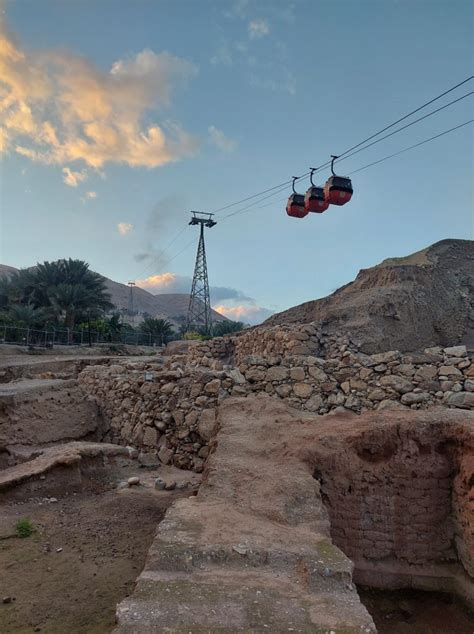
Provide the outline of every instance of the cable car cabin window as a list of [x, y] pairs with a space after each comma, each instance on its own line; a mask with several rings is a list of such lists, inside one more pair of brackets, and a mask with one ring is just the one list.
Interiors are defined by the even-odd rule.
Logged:
[[350, 179], [348, 178], [336, 176], [330, 176], [327, 183], [330, 187], [334, 187], [347, 190], [352, 192], [352, 184]]

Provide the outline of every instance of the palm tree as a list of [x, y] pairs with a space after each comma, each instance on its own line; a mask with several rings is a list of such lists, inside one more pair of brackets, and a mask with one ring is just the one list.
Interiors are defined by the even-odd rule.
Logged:
[[213, 324], [213, 336], [221, 336], [243, 330], [245, 328], [245, 324], [242, 322], [236, 322], [228, 320], [226, 321], [218, 321]]
[[97, 316], [102, 311], [112, 308], [106, 289], [104, 278], [98, 274], [90, 271], [88, 264], [82, 261], [69, 258], [50, 263], [46, 262], [37, 266], [34, 276], [34, 299], [41, 305], [50, 306], [58, 317], [63, 318], [67, 328], [73, 329], [79, 315]]
[[44, 323], [46, 316], [44, 309], [35, 307], [31, 304], [14, 304], [9, 307], [7, 311], [3, 312], [1, 316], [13, 324], [28, 327], [33, 327], [42, 325]]
[[174, 332], [172, 324], [168, 320], [159, 318], [147, 318], [141, 323], [140, 328], [142, 332], [149, 334], [155, 337], [159, 337], [162, 345], [166, 342], [167, 337], [170, 337]]

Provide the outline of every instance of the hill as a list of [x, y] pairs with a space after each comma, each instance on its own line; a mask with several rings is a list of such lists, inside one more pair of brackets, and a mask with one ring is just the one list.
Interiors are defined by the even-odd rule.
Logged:
[[[153, 295], [152, 293], [138, 287], [134, 287], [133, 294], [134, 311], [137, 311], [142, 317], [144, 313], [156, 317], [167, 318], [175, 323], [179, 323], [186, 317], [188, 308], [189, 295], [182, 293]], [[116, 282], [108, 278], [104, 277], [108, 293], [111, 295], [111, 301], [119, 311], [126, 311], [129, 305], [130, 289], [127, 285]], [[0, 276], [6, 275], [7, 276], [19, 270], [13, 267], [0, 264]], [[215, 321], [229, 321], [228, 318], [213, 310], [211, 315]]]
[[441, 241], [407, 257], [386, 259], [377, 266], [361, 270], [354, 281], [342, 287], [328, 297], [307, 302], [272, 316], [263, 324], [271, 325], [320, 321], [328, 333], [347, 332], [361, 347], [364, 352], [370, 353], [396, 349], [404, 351], [415, 350], [434, 345], [452, 345], [458, 341], [474, 346], [474, 241], [449, 239]]

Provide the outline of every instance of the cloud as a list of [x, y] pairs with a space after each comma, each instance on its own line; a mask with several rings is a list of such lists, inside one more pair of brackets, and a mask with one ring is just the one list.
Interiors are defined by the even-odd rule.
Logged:
[[225, 133], [214, 126], [212, 124], [208, 129], [210, 137], [211, 142], [218, 148], [223, 151], [229, 153], [234, 151], [238, 145], [236, 141], [229, 138], [224, 134]]
[[211, 65], [217, 65], [221, 64], [225, 66], [231, 66], [233, 63], [233, 56], [231, 51], [231, 47], [227, 41], [223, 41], [219, 47], [216, 52], [210, 59]]
[[89, 200], [94, 199], [96, 199], [98, 196], [97, 192], [93, 191], [87, 191], [85, 195], [85, 198]]
[[87, 172], [84, 170], [80, 171], [74, 171], [68, 167], [62, 167], [63, 177], [63, 182], [67, 185], [71, 187], [78, 187], [79, 183], [85, 181], [87, 178]]
[[[137, 286], [145, 289], [154, 294], [177, 293], [189, 293], [192, 285], [192, 278], [188, 276], [184, 276], [169, 272], [159, 273], [136, 281]], [[253, 302], [254, 300], [238, 290], [230, 287], [216, 286], [211, 286], [210, 289], [211, 302], [220, 302], [229, 300], [232, 301]]]
[[138, 262], [151, 261], [154, 269], [159, 270], [165, 267], [169, 258], [165, 252], [168, 248], [177, 246], [176, 240], [182, 234], [180, 233], [169, 242], [170, 238], [170, 233], [177, 230], [178, 226], [182, 226], [189, 221], [189, 217], [188, 206], [185, 198], [181, 196], [168, 196], [161, 199], [156, 203], [150, 211], [143, 226], [143, 241], [140, 251], [134, 255], [134, 259]]
[[248, 25], [248, 29], [249, 37], [253, 39], [261, 38], [269, 35], [270, 31], [269, 25], [267, 21], [262, 19], [256, 19], [250, 21]]
[[[159, 53], [146, 49], [132, 57], [116, 60], [107, 72], [82, 57], [64, 50], [23, 50], [6, 30], [0, 26], [0, 152], [14, 151], [34, 161], [64, 165], [79, 162], [98, 170], [108, 163], [119, 163], [134, 167], [154, 168], [192, 155], [197, 151], [198, 141], [177, 123], [167, 119], [159, 123], [154, 120], [158, 109], [169, 108], [175, 89], [184, 85], [197, 74], [195, 64], [164, 51]], [[66, 176], [72, 183], [75, 178]]]
[[273, 79], [267, 76], [260, 76], [255, 73], [251, 73], [249, 77], [249, 81], [252, 86], [269, 90], [275, 92], [285, 92], [293, 96], [296, 94], [296, 81], [294, 77], [286, 68], [282, 67], [278, 79]]
[[260, 323], [276, 312], [267, 308], [261, 307], [256, 304], [244, 304], [231, 306], [221, 305], [213, 306], [214, 310], [231, 319], [236, 321], [240, 321], [254, 325], [255, 325]]
[[133, 224], [124, 222], [120, 222], [117, 226], [118, 231], [120, 235], [124, 236], [131, 232], [134, 228]]

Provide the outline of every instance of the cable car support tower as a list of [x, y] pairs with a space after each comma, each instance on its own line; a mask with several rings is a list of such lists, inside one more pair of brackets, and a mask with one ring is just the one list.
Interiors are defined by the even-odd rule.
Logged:
[[206, 334], [211, 334], [212, 328], [212, 322], [210, 300], [207, 266], [204, 235], [204, 227], [211, 228], [217, 224], [212, 217], [213, 213], [204, 213], [192, 211], [193, 216], [189, 224], [200, 226], [200, 234], [190, 297], [187, 317], [186, 328], [187, 332], [191, 331], [194, 327], [201, 327]]

